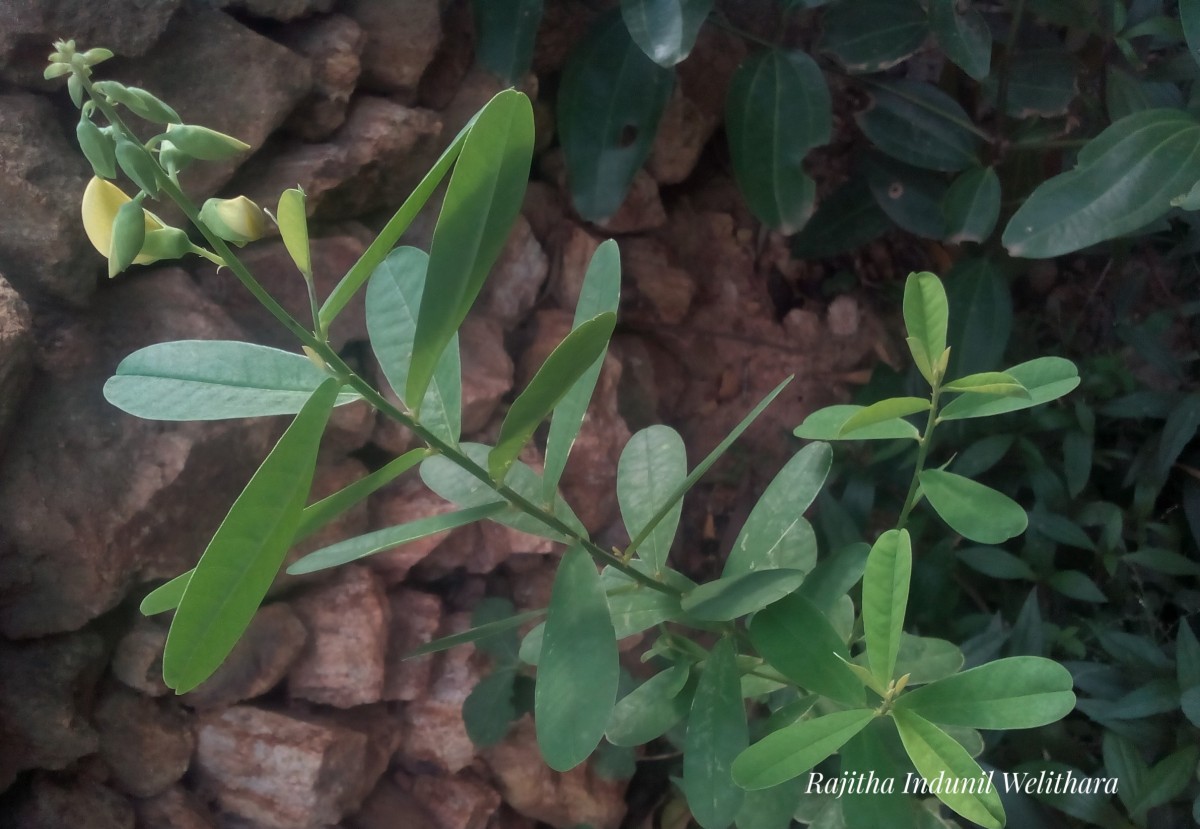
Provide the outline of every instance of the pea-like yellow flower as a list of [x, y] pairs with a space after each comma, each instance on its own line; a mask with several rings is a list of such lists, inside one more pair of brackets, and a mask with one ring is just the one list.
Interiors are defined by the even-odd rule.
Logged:
[[[95, 249], [106, 258], [110, 256], [113, 226], [117, 213], [123, 205], [132, 200], [115, 184], [94, 176], [89, 182], [84, 193], [81, 207], [82, 219], [86, 235]], [[164, 228], [164, 223], [148, 211], [144, 211], [146, 233]], [[156, 257], [148, 256], [144, 253], [138, 255], [133, 261], [137, 264], [145, 264], [156, 261]]]
[[261, 208], [251, 200], [243, 195], [232, 199], [209, 198], [204, 204], [199, 215], [201, 220], [215, 233], [224, 240], [239, 246], [262, 238], [266, 230], [266, 218]]

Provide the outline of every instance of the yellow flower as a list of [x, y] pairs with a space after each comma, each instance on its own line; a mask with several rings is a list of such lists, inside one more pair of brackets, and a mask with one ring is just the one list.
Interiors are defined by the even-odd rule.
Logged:
[[[120, 188], [108, 181], [94, 176], [89, 182], [84, 193], [81, 206], [82, 218], [85, 232], [94, 248], [106, 258], [110, 256], [113, 223], [119, 208], [132, 200]], [[145, 210], [145, 225], [147, 233], [164, 228], [162, 221]], [[154, 261], [158, 258], [140, 254], [133, 261], [138, 264], [146, 264]]]
[[266, 220], [263, 210], [252, 201], [243, 195], [233, 199], [209, 198], [200, 211], [200, 219], [219, 237], [238, 246], [262, 238], [266, 229]]

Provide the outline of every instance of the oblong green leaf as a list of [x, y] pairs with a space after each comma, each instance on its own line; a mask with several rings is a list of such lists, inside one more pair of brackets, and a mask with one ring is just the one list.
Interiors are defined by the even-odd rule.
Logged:
[[[682, 615], [679, 597], [646, 587], [610, 565], [602, 571], [601, 578], [608, 597], [610, 613], [618, 639], [626, 638], [665, 621], [673, 620]], [[664, 568], [659, 575], [667, 585], [672, 586], [682, 594], [694, 589], [695, 584], [685, 577], [669, 568]], [[652, 566], [645, 560], [635, 559], [630, 562], [630, 566], [647, 575], [656, 575]]]
[[1058, 592], [1073, 599], [1095, 603], [1104, 603], [1108, 601], [1107, 597], [1087, 575], [1077, 570], [1058, 570], [1046, 579], [1046, 584]]
[[921, 489], [929, 503], [949, 526], [964, 537], [982, 544], [997, 544], [1023, 533], [1028, 525], [1028, 517], [1023, 508], [1009, 497], [987, 486], [950, 472], [927, 468], [919, 473]]
[[671, 508], [648, 533], [643, 532], [686, 477], [687, 466], [686, 451], [681, 437], [671, 427], [656, 425], [642, 430], [632, 436], [622, 451], [618, 464], [617, 479], [617, 497], [623, 520], [631, 538], [645, 537], [635, 548], [639, 555], [657, 571], [664, 567], [680, 521], [682, 505], [678, 499]]
[[969, 567], [992, 578], [1003, 579], [1022, 579], [1036, 582], [1036, 575], [1027, 563], [1001, 548], [991, 547], [969, 547], [958, 551], [957, 556]]
[[911, 711], [940, 724], [991, 730], [1033, 728], [1057, 721], [1071, 711], [1075, 704], [1072, 676], [1067, 669], [1049, 659], [1032, 656], [1020, 656], [997, 660], [945, 678], [905, 693], [895, 702], [895, 710]]
[[[939, 278], [930, 272], [910, 273], [906, 281], [902, 306], [905, 326], [909, 336], [920, 343], [930, 364], [936, 364], [946, 348], [948, 324], [948, 302], [945, 290]], [[932, 384], [935, 380], [927, 374], [926, 379]]]
[[902, 633], [894, 671], [895, 676], [909, 676], [906, 687], [913, 687], [933, 682], [955, 674], [962, 668], [965, 658], [961, 650], [951, 642], [937, 638], [923, 637]]
[[445, 348], [458, 329], [479, 292], [490, 269], [502, 249], [521, 206], [530, 169], [534, 137], [533, 113], [529, 98], [513, 89], [498, 93], [477, 116], [455, 164], [431, 242], [425, 291], [422, 296], [404, 399], [414, 408], [420, 405]]
[[[304, 356], [250, 343], [214, 340], [182, 340], [152, 345], [138, 350], [123, 359], [104, 387], [105, 398], [113, 405], [130, 414], [147, 419], [174, 421], [226, 419], [297, 413], [328, 376]], [[344, 405], [360, 398], [355, 392], [343, 392], [338, 395], [336, 405]]]
[[475, 685], [461, 706], [463, 723], [468, 736], [476, 747], [482, 748], [494, 745], [502, 741], [508, 731], [510, 723], [519, 716], [513, 700], [514, 681], [517, 673], [511, 667], [502, 667], [495, 670]]
[[957, 0], [929, 0], [929, 25], [946, 56], [976, 81], [981, 81], [989, 75], [992, 44], [992, 36], [985, 20], [978, 10], [968, 5], [964, 8]]
[[285, 248], [301, 273], [308, 279], [312, 276], [311, 258], [306, 209], [306, 196], [301, 188], [291, 188], [284, 191], [280, 196], [275, 217]]
[[828, 6], [823, 19], [823, 47], [834, 54], [848, 71], [854, 73], [878, 72], [896, 65], [917, 52], [923, 45], [929, 33], [925, 12], [915, 0], [841, 0]]
[[906, 529], [886, 531], [874, 544], [868, 557], [862, 587], [862, 614], [866, 651], [872, 675], [885, 688], [892, 680], [898, 654], [907, 604], [912, 567], [911, 540]]
[[488, 457], [488, 469], [494, 480], [501, 483], [520, 451], [531, 438], [537, 427], [591, 366], [603, 358], [616, 322], [615, 313], [605, 312], [573, 329], [550, 354], [525, 389], [512, 404], [501, 426], [497, 442]]
[[739, 675], [732, 643], [727, 637], [717, 642], [703, 666], [690, 709], [685, 740], [683, 766], [683, 790], [693, 816], [703, 829], [726, 829], [736, 816], [745, 795], [731, 777], [729, 768], [748, 743], [748, 733]]
[[942, 204], [942, 211], [946, 221], [946, 242], [957, 245], [966, 242], [982, 243], [991, 235], [999, 217], [1002, 193], [999, 177], [991, 166], [970, 168], [958, 176], [945, 193]]
[[1001, 241], [1013, 257], [1046, 258], [1068, 253], [1139, 229], [1166, 213], [1175, 197], [1186, 193], [1200, 178], [1200, 121], [1180, 109], [1156, 109], [1133, 113], [1108, 127], [1080, 151], [1077, 167], [1040, 184], [1015, 213], [1005, 230]]
[[602, 739], [616, 700], [619, 671], [617, 643], [600, 578], [590, 557], [581, 546], [573, 546], [563, 555], [553, 586], [539, 661], [534, 706], [537, 741], [545, 762], [556, 771], [567, 771], [585, 761]]
[[475, 56], [480, 65], [492, 72], [508, 84], [517, 84], [531, 68], [536, 35], [543, 13], [543, 0], [474, 0], [473, 5], [476, 28]]
[[741, 753], [733, 763], [732, 774], [737, 784], [748, 790], [762, 789], [781, 784], [808, 771], [835, 752], [877, 716], [874, 711], [866, 709], [852, 709], [798, 722], [773, 732]]
[[1011, 333], [1013, 315], [1011, 294], [1003, 271], [992, 260], [978, 257], [959, 260], [947, 275], [945, 284], [949, 306], [948, 344], [951, 348], [949, 371], [952, 376], [983, 371], [995, 367], [1004, 355]]
[[1032, 399], [1029, 392], [1015, 376], [1005, 372], [983, 372], [975, 374], [968, 375], [949, 382], [942, 387], [945, 392], [968, 392], [1005, 397], [1017, 397], [1025, 399]]
[[163, 659], [163, 680], [178, 693], [188, 692], [209, 677], [222, 663], [242, 635], [274, 579], [293, 538], [310, 487], [321, 436], [338, 394], [339, 382], [331, 377], [317, 388], [238, 497], [202, 555], [186, 587], [168, 633]]
[[692, 618], [704, 621], [729, 621], [759, 610], [793, 592], [804, 581], [805, 571], [776, 569], [753, 571], [730, 577], [724, 577], [698, 586], [681, 599], [681, 609]]
[[848, 181], [819, 203], [813, 216], [793, 239], [792, 252], [796, 257], [806, 259], [826, 259], [858, 249], [884, 233], [892, 225], [877, 203], [864, 176], [854, 174]]
[[863, 684], [846, 664], [850, 657], [847, 646], [822, 613], [808, 600], [796, 593], [765, 608], [754, 616], [750, 624], [750, 636], [756, 650], [771, 666], [809, 691], [827, 696], [845, 704], [861, 706], [865, 703]]
[[1071, 361], [1057, 357], [1042, 357], [1008, 368], [1005, 373], [1013, 377], [1028, 390], [1030, 398], [1006, 397], [1000, 398], [990, 395], [964, 394], [944, 407], [938, 415], [939, 421], [953, 420], [996, 415], [1024, 409], [1054, 400], [1068, 393], [1080, 384], [1077, 367]]
[[1179, 7], [1180, 22], [1182, 26], [1186, 42], [1193, 59], [1200, 65], [1200, 3], [1195, 0], [1180, 0]]
[[306, 507], [302, 512], [294, 543], [302, 540], [326, 525], [338, 516], [412, 468], [429, 456], [429, 449], [419, 448], [407, 452], [375, 471], [319, 501]]
[[845, 423], [867, 407], [847, 404], [826, 407], [811, 413], [794, 431], [795, 436], [807, 439], [825, 441], [840, 440], [905, 439], [919, 440], [920, 431], [910, 423], [898, 418], [858, 429], [854, 433], [843, 438], [841, 434]]
[[613, 215], [621, 205], [636, 172], [649, 155], [659, 123], [674, 86], [674, 71], [655, 64], [632, 40], [618, 9], [601, 18], [573, 52], [564, 69], [559, 89], [557, 121], [567, 167], [572, 201], [579, 214], [588, 221], [601, 221]]
[[712, 7], [714, 0], [622, 0], [621, 11], [625, 24], [632, 39], [650, 59], [661, 66], [669, 68], [686, 58], [695, 44], [700, 28]]
[[928, 411], [932, 407], [929, 399], [913, 397], [902, 397], [900, 398], [891, 398], [876, 402], [855, 413], [843, 423], [839, 432], [839, 438], [852, 440], [856, 431], [911, 415]]
[[941, 209], [948, 187], [945, 177], [938, 173], [910, 166], [881, 155], [870, 155], [864, 161], [862, 167], [872, 194], [881, 210], [900, 228], [917, 236], [940, 241], [947, 235], [947, 225]]
[[193, 568], [168, 581], [145, 596], [139, 606], [139, 611], [144, 615], [149, 616], [176, 609], [181, 599], [195, 568]]
[[463, 644], [485, 640], [502, 634], [519, 627], [527, 622], [538, 618], [546, 612], [543, 608], [521, 613], [502, 619], [476, 626], [468, 630], [432, 641], [417, 648], [405, 655], [404, 659], [412, 659], [423, 655], [440, 652]]
[[690, 675], [690, 665], [677, 664], [653, 676], [616, 703], [605, 733], [609, 743], [620, 746], [639, 746], [659, 737], [683, 719], [690, 708], [692, 695], [683, 692]]
[[804, 52], [775, 50], [755, 52], [740, 65], [731, 80], [726, 105], [726, 128], [735, 177], [751, 211], [764, 223], [788, 235], [800, 229], [812, 214], [815, 198], [815, 183], [802, 169], [803, 158], [811, 148], [828, 143], [832, 129], [831, 100], [825, 79], [816, 63]]
[[952, 97], [931, 84], [908, 80], [871, 83], [870, 104], [855, 117], [862, 131], [880, 151], [905, 163], [921, 168], [942, 171], [959, 171], [977, 164], [981, 140], [975, 132], [970, 117]]
[[[1079, 93], [1078, 76], [1082, 68], [1080, 62], [1064, 48], [1018, 50], [1007, 63], [1008, 91], [1005, 114], [1025, 120], [1034, 116], [1053, 117], [1067, 114], [1072, 102]], [[999, 82], [995, 74], [985, 80], [985, 89], [993, 96], [998, 95]]]

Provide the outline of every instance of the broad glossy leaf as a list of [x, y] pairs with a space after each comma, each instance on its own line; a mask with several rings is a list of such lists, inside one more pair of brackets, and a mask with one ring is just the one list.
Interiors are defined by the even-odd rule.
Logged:
[[[182, 340], [152, 345], [138, 350], [123, 359], [104, 387], [105, 398], [113, 405], [130, 414], [147, 419], [175, 421], [225, 419], [297, 413], [328, 375], [302, 355], [244, 342], [211, 340]], [[342, 392], [335, 402], [341, 405], [360, 399], [355, 392]]]
[[869, 555], [863, 580], [862, 613], [867, 656], [871, 672], [880, 685], [886, 687], [893, 678], [908, 599], [912, 568], [911, 541], [907, 530], [887, 530], [874, 544]]
[[951, 244], [961, 244], [965, 242], [982, 243], [992, 234], [999, 216], [1001, 203], [1001, 188], [999, 179], [993, 167], [978, 167], [967, 170], [957, 177], [946, 192], [942, 205], [947, 227], [946, 241]]
[[839, 432], [839, 439], [853, 439], [856, 431], [911, 415], [926, 412], [932, 407], [929, 399], [915, 397], [903, 397], [886, 399], [870, 405], [852, 415], [842, 426]]
[[339, 382], [330, 377], [317, 388], [238, 497], [205, 550], [187, 584], [168, 633], [163, 659], [163, 680], [179, 694], [197, 687], [219, 667], [242, 635], [274, 579], [293, 538], [310, 487], [321, 436], [338, 394]]
[[943, 391], [952, 392], [967, 392], [1005, 397], [1017, 397], [1025, 399], [1031, 399], [1029, 392], [1016, 377], [1004, 372], [983, 372], [975, 374], [968, 375], [949, 382], [943, 386]]
[[1117, 66], [1110, 64], [1106, 67], [1105, 90], [1105, 99], [1109, 120], [1114, 122], [1136, 112], [1157, 108], [1184, 108], [1185, 103], [1180, 88], [1174, 83], [1162, 81], [1158, 82], [1140, 79]]
[[[618, 639], [622, 639], [647, 629], [664, 621], [676, 619], [682, 614], [679, 599], [672, 595], [645, 587], [611, 566], [603, 570], [601, 576], [608, 598], [610, 612]], [[666, 567], [661, 574], [665, 583], [684, 593], [694, 589], [695, 584], [677, 572]], [[647, 561], [636, 559], [630, 562], [630, 566], [647, 575], [654, 575], [654, 571]]]
[[562, 76], [558, 98], [558, 127], [567, 165], [570, 189], [575, 210], [587, 221], [601, 221], [613, 215], [620, 206], [637, 170], [649, 155], [660, 120], [674, 85], [674, 71], [658, 66], [632, 41], [620, 13], [616, 10], [601, 18], [580, 44], [573, 49]]
[[700, 585], [682, 598], [681, 609], [692, 618], [705, 621], [730, 621], [761, 609], [777, 601], [795, 590], [804, 580], [805, 572], [798, 570], [774, 569], [753, 571], [729, 577], [725, 577]]
[[1002, 829], [1005, 823], [1005, 813], [998, 794], [991, 786], [980, 767], [960, 744], [932, 723], [908, 710], [897, 708], [892, 712], [904, 747], [918, 772], [926, 781], [936, 780], [939, 776], [956, 781], [974, 781], [982, 785], [966, 787], [976, 791], [959, 792], [945, 791], [956, 787], [951, 786], [941, 787], [936, 793], [939, 799], [958, 814], [989, 829]]
[[306, 197], [302, 189], [294, 188], [283, 191], [278, 201], [276, 220], [285, 248], [301, 273], [310, 279], [312, 274], [306, 207]]
[[809, 691], [821, 694], [849, 705], [863, 705], [865, 701], [863, 685], [847, 665], [849, 654], [847, 646], [822, 613], [807, 598], [793, 594], [765, 608], [754, 616], [750, 624], [750, 636], [755, 648], [771, 666]]
[[[546, 443], [543, 482], [543, 501], [549, 501], [553, 498], [574, 442], [578, 434], [604, 362], [602, 356], [585, 370], [556, 407], [552, 416]], [[602, 313], [609, 312], [616, 313], [619, 305], [621, 271], [619, 250], [615, 240], [607, 240], [599, 245], [590, 262], [582, 284], [573, 323], [576, 328]]]
[[517, 84], [530, 69], [536, 36], [543, 12], [543, 0], [473, 0], [476, 36], [475, 53], [477, 62], [508, 84]]
[[748, 743], [747, 724], [733, 645], [729, 638], [722, 638], [714, 646], [702, 668], [688, 719], [683, 762], [683, 790], [693, 816], [703, 829], [726, 829], [738, 813], [744, 794], [730, 775], [730, 768], [737, 756], [745, 750]]
[[955, 674], [964, 666], [964, 656], [961, 650], [951, 642], [937, 638], [923, 637], [902, 633], [894, 671], [895, 676], [909, 676], [907, 687], [913, 687], [933, 682]]
[[977, 546], [962, 549], [957, 552], [957, 556], [969, 567], [992, 578], [1001, 579], [1022, 579], [1035, 582], [1036, 576], [1027, 563], [1001, 548]]
[[1005, 372], [1018, 380], [1030, 393], [1029, 399], [1014, 397], [998, 398], [990, 395], [964, 394], [947, 405], [939, 414], [939, 421], [943, 421], [996, 415], [1024, 409], [1054, 400], [1072, 391], [1080, 382], [1077, 369], [1071, 361], [1056, 357], [1042, 357], [1009, 368]]
[[431, 244], [425, 289], [422, 295], [404, 399], [414, 406], [422, 402], [442, 355], [467, 314], [505, 242], [521, 206], [530, 169], [534, 137], [533, 112], [528, 98], [515, 90], [505, 90], [494, 97], [476, 117], [455, 163]]
[[923, 45], [930, 31], [924, 11], [916, 0], [840, 0], [827, 8], [823, 20], [823, 47], [837, 58], [850, 73], [878, 72], [896, 65], [917, 52]]
[[959, 261], [946, 276], [945, 285], [949, 307], [948, 344], [951, 348], [950, 377], [994, 369], [1003, 357], [1010, 337], [1012, 325], [1012, 299], [1004, 272], [992, 261], [985, 258], [967, 258]]
[[898, 418], [858, 429], [852, 434], [842, 437], [842, 430], [846, 422], [867, 407], [847, 404], [826, 407], [810, 414], [794, 432], [797, 437], [813, 440], [829, 441], [834, 440], [907, 439], [920, 439], [919, 430], [910, 423]]
[[474, 745], [480, 748], [492, 746], [502, 741], [508, 732], [510, 724], [519, 715], [513, 701], [513, 684], [517, 674], [512, 666], [497, 669], [476, 684], [462, 704], [462, 717], [466, 732]]
[[1075, 704], [1072, 677], [1068, 670], [1052, 660], [1031, 656], [1020, 656], [993, 661], [902, 694], [895, 704], [895, 709], [911, 711], [940, 724], [991, 730], [1033, 728], [1057, 721], [1071, 711]]
[[812, 215], [815, 198], [815, 184], [802, 168], [803, 159], [811, 148], [828, 143], [832, 129], [831, 100], [824, 77], [816, 63], [805, 52], [770, 50], [754, 53], [741, 64], [731, 80], [727, 100], [725, 123], [735, 177], [753, 213], [765, 224], [786, 234], [797, 232]]
[[734, 762], [732, 770], [734, 780], [745, 789], [752, 790], [768, 788], [790, 780], [808, 771], [835, 752], [876, 717], [876, 712], [866, 709], [852, 709], [798, 722], [773, 732], [741, 753]]
[[621, 11], [625, 24], [632, 39], [652, 61], [664, 67], [672, 67], [687, 57], [694, 45], [701, 26], [712, 7], [714, 0], [621, 0]]
[[802, 516], [818, 494], [828, 474], [832, 461], [832, 451], [827, 443], [814, 443], [799, 451], [776, 476], [756, 503], [734, 543], [723, 569], [723, 576], [728, 577], [757, 570], [787, 568], [808, 573], [816, 562], [816, 541], [811, 526]]
[[[906, 780], [912, 769], [893, 723], [883, 718], [877, 718], [845, 744], [839, 751], [839, 766], [843, 775], [859, 775], [864, 769], [880, 781], [891, 779], [899, 783]], [[891, 829], [925, 829], [918, 819], [920, 812], [930, 813], [918, 805], [917, 799], [905, 793], [903, 785], [897, 785], [893, 791], [874, 791], [874, 787], [869, 784], [838, 799], [846, 827], [887, 827]], [[938, 829], [947, 829], [939, 824]]]
[[977, 82], [984, 80], [989, 74], [992, 45], [991, 32], [981, 13], [969, 4], [964, 5], [956, 0], [929, 0], [929, 25], [946, 56]]
[[948, 186], [943, 176], [934, 172], [917, 168], [880, 156], [872, 156], [863, 162], [863, 169], [873, 196], [881, 209], [900, 228], [923, 238], [942, 240], [947, 234], [947, 227], [941, 208]]
[[1071, 252], [1139, 229], [1168, 212], [1172, 199], [1187, 192], [1200, 178], [1200, 121], [1182, 110], [1156, 109], [1135, 113], [1109, 126], [1081, 150], [1076, 168], [1041, 183], [1012, 217], [1001, 239], [1012, 256], [1043, 259]]
[[949, 526], [964, 537], [982, 544], [996, 544], [1021, 534], [1028, 526], [1028, 518], [1023, 508], [1009, 497], [987, 486], [950, 472], [934, 469], [924, 469], [919, 474], [921, 489], [929, 503]]
[[643, 532], [686, 477], [687, 469], [686, 451], [681, 437], [671, 427], [656, 425], [639, 431], [627, 443], [620, 456], [617, 474], [617, 495], [622, 517], [631, 538], [645, 537], [635, 548], [641, 558], [649, 563], [656, 573], [664, 568], [680, 519], [683, 504], [678, 500], [648, 533]]
[[684, 664], [677, 664], [653, 676], [617, 702], [606, 730], [606, 736], [610, 743], [620, 746], [639, 746], [659, 737], [683, 719], [690, 708], [692, 694], [683, 692], [690, 676], [690, 667]]
[[306, 538], [355, 505], [363, 501], [373, 493], [409, 470], [429, 456], [429, 451], [423, 448], [411, 450], [375, 471], [319, 501], [306, 507], [302, 513], [293, 544]]
[[619, 669], [616, 639], [599, 575], [590, 557], [581, 546], [572, 546], [563, 556], [553, 586], [539, 662], [535, 696], [535, 721], [538, 745], [547, 764], [557, 771], [567, 771], [583, 762], [599, 744], [616, 700]]
[[805, 596], [824, 614], [832, 614], [836, 603], [862, 578], [870, 548], [866, 543], [858, 542], [837, 550], [834, 554], [823, 559], [809, 574], [799, 590], [799, 594]]
[[[389, 384], [401, 400], [405, 398], [419, 310], [426, 283], [428, 255], [413, 247], [400, 247], [390, 253], [371, 275], [366, 292], [366, 321], [372, 348]], [[457, 334], [453, 334], [442, 354], [421, 405], [421, 423], [449, 444], [458, 444], [461, 428], [461, 368]]]
[[747, 792], [735, 820], [736, 829], [790, 829], [795, 811], [803, 792], [802, 781], [794, 780], [774, 787]]
[[792, 251], [796, 257], [806, 259], [824, 259], [856, 250], [884, 233], [891, 225], [887, 215], [880, 209], [863, 175], [854, 175], [848, 181], [819, 203], [813, 216], [793, 238]]
[[920, 168], [943, 171], [958, 171], [976, 165], [981, 142], [968, 115], [954, 99], [931, 84], [907, 80], [873, 82], [869, 88], [870, 104], [855, 117], [859, 127], [879, 150], [900, 161]]
[[[946, 293], [940, 279], [930, 272], [911, 273], [906, 281], [903, 300], [903, 316], [909, 338], [919, 343], [928, 362], [928, 366], [922, 366], [918, 358], [918, 365], [927, 379], [933, 385], [934, 379], [929, 368], [939, 360], [946, 347], [948, 324], [948, 302]], [[914, 351], [914, 359], [919, 357]]]
[[1088, 576], [1077, 570], [1060, 570], [1052, 574], [1046, 581], [1049, 586], [1058, 592], [1073, 599], [1095, 603], [1104, 603], [1108, 601], [1107, 597]]
[[[1009, 80], [1005, 110], [1008, 115], [1022, 119], [1038, 116], [1053, 117], [1066, 114], [1078, 93], [1078, 77], [1081, 67], [1078, 61], [1064, 49], [1017, 51], [1008, 65]], [[992, 95], [998, 94], [998, 75], [993, 75], [985, 81], [985, 86]]]

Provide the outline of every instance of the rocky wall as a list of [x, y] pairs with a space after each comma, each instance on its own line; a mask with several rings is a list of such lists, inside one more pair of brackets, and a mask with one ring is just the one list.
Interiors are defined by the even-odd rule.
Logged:
[[[235, 134], [254, 148], [247, 159], [185, 172], [183, 184], [194, 198], [245, 193], [271, 206], [281, 189], [300, 184], [309, 195], [318, 288], [328, 291], [454, 133], [501, 85], [473, 65], [471, 11], [459, 0], [113, 0], [11, 0], [0, 7], [0, 827], [100, 829], [316, 829], [531, 829], [538, 825], [616, 829], [626, 813], [625, 780], [608, 780], [587, 765], [561, 776], [542, 765], [528, 716], [496, 747], [478, 752], [465, 733], [460, 706], [488, 665], [472, 646], [404, 662], [412, 647], [467, 626], [471, 609], [484, 596], [508, 596], [522, 609], [545, 605], [559, 550], [547, 542], [493, 525], [461, 528], [329, 573], [281, 578], [228, 663], [198, 690], [177, 698], [160, 681], [166, 621], [139, 616], [136, 603], [158, 583], [190, 567], [283, 424], [275, 420], [182, 424], [139, 421], [107, 405], [100, 388], [124, 354], [151, 343], [180, 338], [242, 338], [291, 349], [284, 333], [229, 274], [197, 259], [131, 271], [110, 282], [82, 232], [77, 205], [89, 172], [73, 143], [73, 113], [64, 90], [40, 76], [52, 40], [65, 36], [118, 53], [104, 72], [154, 90], [191, 121]], [[619, 543], [622, 534], [613, 491], [617, 457], [631, 430], [662, 420], [681, 429], [696, 460], [785, 375], [798, 378], [748, 435], [743, 450], [688, 502], [689, 543], [677, 551], [681, 566], [705, 577], [754, 496], [787, 457], [789, 431], [809, 409], [841, 399], [880, 339], [870, 310], [849, 297], [781, 306], [768, 291], [772, 280], [811, 287], [823, 277], [822, 267], [789, 260], [783, 240], [757, 227], [739, 200], [722, 154], [723, 88], [746, 47], [735, 37], [708, 30], [682, 73], [653, 154], [620, 211], [600, 227], [583, 223], [570, 210], [547, 90], [599, 4], [550, 0], [539, 35], [535, 73], [522, 84], [537, 104], [540, 147], [526, 204], [480, 302], [463, 329], [464, 429], [473, 440], [494, 437], [506, 405], [567, 330], [588, 258], [603, 237], [618, 237], [624, 263], [621, 326], [562, 487], [591, 532]], [[322, 451], [313, 497], [335, 491], [411, 443], [411, 436], [360, 404], [338, 409]], [[292, 557], [341, 538], [446, 510], [414, 480], [400, 479], [292, 553]], [[302, 315], [308, 299], [280, 242], [269, 239], [245, 249], [245, 261], [283, 305]], [[382, 383], [369, 351], [361, 306], [351, 306], [334, 329], [335, 344]], [[426, 243], [432, 221], [422, 220], [409, 243]]]

